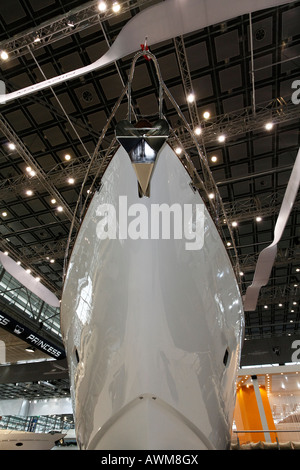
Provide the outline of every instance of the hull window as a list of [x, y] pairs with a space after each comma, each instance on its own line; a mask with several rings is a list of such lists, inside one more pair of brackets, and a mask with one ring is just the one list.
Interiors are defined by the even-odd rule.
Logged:
[[78, 348], [75, 348], [74, 353], [74, 354], [77, 364], [80, 362], [79, 355], [77, 349]]
[[229, 353], [229, 349], [227, 348], [224, 355], [223, 359], [223, 363], [225, 367], [228, 363]]

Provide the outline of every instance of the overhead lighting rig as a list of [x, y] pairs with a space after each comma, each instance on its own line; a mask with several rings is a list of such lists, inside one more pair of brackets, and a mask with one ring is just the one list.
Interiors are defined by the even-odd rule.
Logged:
[[13, 58], [18, 58], [28, 53], [28, 48], [34, 50], [53, 43], [73, 34], [84, 30], [95, 25], [99, 25], [99, 21], [104, 21], [112, 18], [121, 11], [125, 13], [149, 3], [149, 0], [138, 0], [133, 3], [129, 0], [125, 0], [106, 2], [97, 0], [89, 2], [47, 22], [43, 23], [37, 28], [31, 29], [4, 41], [0, 42], [0, 59], [4, 61]]

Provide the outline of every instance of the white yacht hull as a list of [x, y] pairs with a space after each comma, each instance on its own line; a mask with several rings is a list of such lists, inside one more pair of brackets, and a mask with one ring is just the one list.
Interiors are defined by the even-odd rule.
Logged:
[[[137, 217], [131, 216], [141, 203], [149, 212], [153, 204], [180, 204], [203, 205], [200, 195], [191, 188], [189, 176], [179, 159], [168, 144], [164, 144], [158, 155], [150, 183], [150, 197], [138, 197], [137, 178], [127, 153], [120, 146], [103, 176], [101, 188], [93, 197], [78, 235], [71, 257], [66, 277], [61, 305], [61, 328], [68, 357], [78, 446], [82, 449], [224, 449], [229, 448], [232, 420], [235, 402], [235, 380], [239, 364], [243, 325], [242, 301], [229, 258], [208, 211], [204, 208], [203, 244], [188, 250], [185, 237], [167, 239], [147, 237], [134, 239], [132, 235], [138, 231]], [[127, 224], [133, 223], [126, 237], [124, 233], [124, 211], [120, 210], [118, 230], [121, 226], [122, 237], [101, 239], [101, 214], [99, 210], [105, 203], [119, 208], [120, 200], [133, 212], [127, 216]]]

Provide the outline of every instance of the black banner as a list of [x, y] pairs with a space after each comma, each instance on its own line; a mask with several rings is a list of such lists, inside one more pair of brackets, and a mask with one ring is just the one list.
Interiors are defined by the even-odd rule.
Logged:
[[58, 359], [62, 359], [66, 357], [65, 351], [47, 340], [35, 332], [18, 321], [17, 321], [4, 312], [0, 311], [0, 326], [21, 339], [27, 343], [52, 357]]

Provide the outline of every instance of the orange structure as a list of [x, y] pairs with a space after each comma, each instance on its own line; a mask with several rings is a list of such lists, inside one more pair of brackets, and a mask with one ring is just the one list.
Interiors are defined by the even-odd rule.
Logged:
[[[234, 418], [237, 430], [263, 430], [263, 427], [256, 396], [254, 388], [251, 384], [247, 386], [242, 386], [238, 387], [236, 404]], [[270, 430], [276, 429], [273, 418], [266, 390], [264, 386], [259, 387], [268, 428]], [[253, 442], [265, 441], [265, 436], [263, 432], [256, 433], [238, 433], [238, 437], [241, 444]], [[271, 433], [270, 436], [272, 442], [276, 442], [276, 433]]]

